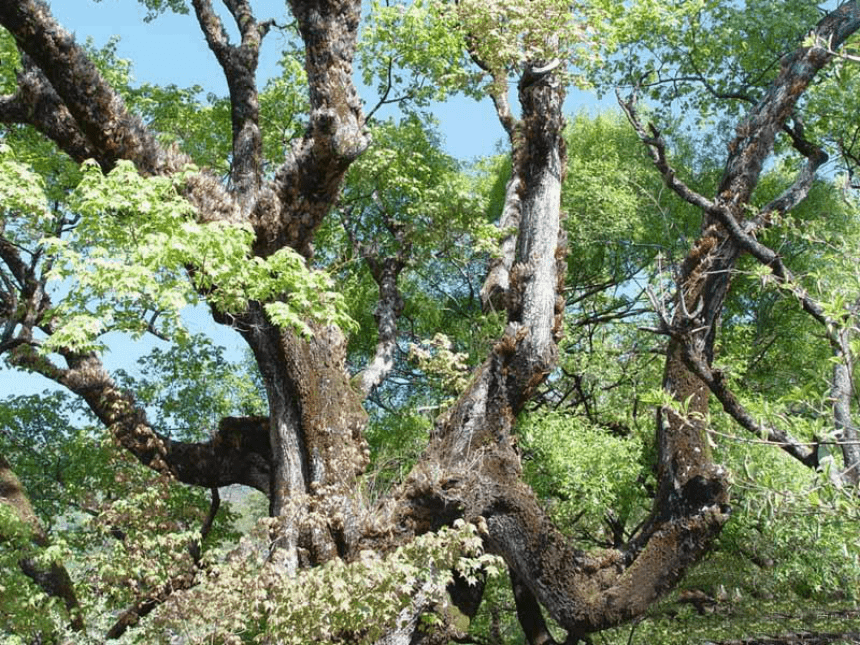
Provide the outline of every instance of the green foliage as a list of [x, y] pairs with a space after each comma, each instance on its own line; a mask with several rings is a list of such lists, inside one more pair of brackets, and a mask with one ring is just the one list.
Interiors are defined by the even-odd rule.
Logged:
[[[158, 591], [167, 582], [196, 571], [188, 546], [199, 543], [199, 529], [210, 508], [206, 491], [182, 486], [153, 474], [112, 443], [103, 428], [75, 427], [63, 413], [73, 412], [62, 395], [55, 394], [44, 397], [60, 406], [45, 409], [35, 397], [14, 397], [0, 404], [0, 449], [15, 463], [16, 472], [33, 500], [36, 512], [47, 519], [51, 545], [37, 549], [28, 540], [30, 529], [9, 531], [11, 520], [0, 503], [0, 530], [6, 539], [0, 540], [0, 596], [4, 608], [0, 630], [21, 636], [59, 631], [67, 619], [57, 599], [50, 599], [22, 573], [17, 561], [31, 557], [44, 566], [60, 561], [72, 573], [79, 602], [91, 630], [108, 630], [112, 612]], [[224, 504], [203, 547], [204, 551], [236, 538], [231, 526], [235, 518], [228, 505]], [[34, 614], [33, 607], [45, 608], [44, 612]]]
[[482, 178], [471, 173], [443, 151], [435, 123], [410, 116], [399, 122], [391, 120], [376, 124], [371, 130], [373, 145], [351, 166], [343, 202], [347, 224], [355, 238], [373, 244], [381, 257], [394, 254], [401, 246], [410, 245], [412, 258], [421, 262], [440, 249], [468, 243], [479, 251], [487, 251], [497, 243], [498, 235], [490, 223], [475, 215], [484, 209]]
[[408, 96], [408, 104], [419, 108], [426, 107], [431, 100], [444, 100], [448, 95], [461, 91], [476, 97], [476, 75], [470, 72], [464, 41], [453, 13], [445, 10], [443, 3], [420, 0], [408, 3], [384, 3], [374, 0], [359, 46], [357, 60], [364, 84], [375, 87], [379, 96], [385, 99]]
[[278, 64], [281, 70], [280, 76], [270, 78], [260, 92], [259, 98], [260, 108], [260, 125], [263, 137], [263, 157], [274, 167], [281, 162], [292, 141], [298, 138], [304, 131], [306, 117], [309, 112], [309, 101], [306, 90], [307, 80], [302, 58], [297, 51], [287, 50], [283, 54]]
[[[562, 205], [570, 250], [568, 281], [574, 287], [584, 287], [607, 280], [628, 280], [642, 271], [655, 271], [653, 264], [657, 256], [672, 258], [686, 253], [685, 240], [695, 237], [701, 215], [666, 192], [632, 127], [618, 114], [606, 113], [594, 117], [581, 113], [570, 119], [565, 134], [568, 158], [568, 169], [563, 188]], [[675, 144], [684, 152], [684, 140], [679, 137]], [[687, 178], [694, 187], [701, 182], [697, 177]]]
[[0, 614], [0, 634], [14, 636], [4, 639], [4, 644], [15, 645], [32, 642], [26, 638], [45, 634], [55, 634], [62, 629], [63, 613], [60, 602], [55, 598], [51, 598], [35, 585], [23, 572], [18, 562], [23, 558], [32, 558], [40, 564], [49, 564], [58, 555], [57, 550], [40, 552], [31, 542], [32, 529], [21, 521], [9, 505], [0, 502], [0, 607], [4, 608]]
[[217, 222], [200, 224], [193, 219], [194, 211], [180, 193], [185, 176], [142, 178], [129, 162], [121, 162], [105, 177], [94, 164], [84, 164], [84, 176], [71, 198], [70, 207], [81, 216], [72, 239], [53, 238], [46, 241], [47, 249], [58, 258], [52, 274], [58, 280], [75, 278], [68, 295], [56, 311], [59, 327], [45, 343], [48, 348], [62, 347], [87, 348], [97, 347], [96, 338], [105, 331], [118, 330], [140, 335], [154, 327], [167, 336], [184, 334], [179, 314], [186, 305], [199, 303], [198, 292], [206, 292], [208, 302], [223, 312], [242, 313], [250, 300], [260, 300], [274, 323], [308, 335], [312, 332], [304, 319], [351, 328], [352, 322], [343, 312], [343, 299], [325, 273], [308, 270], [302, 257], [287, 247], [266, 258], [250, 257], [253, 232], [247, 227]]
[[160, 628], [170, 626], [180, 630], [191, 643], [239, 643], [268, 642], [273, 638], [284, 643], [300, 645], [311, 642], [324, 642], [344, 636], [357, 643], [372, 643], [398, 624], [400, 612], [410, 606], [417, 592], [441, 607], [448, 603], [446, 588], [456, 571], [474, 585], [479, 570], [495, 576], [500, 563], [497, 558], [483, 553], [479, 527], [458, 521], [453, 529], [443, 528], [437, 533], [426, 534], [398, 548], [384, 558], [371, 551], [364, 551], [357, 560], [348, 564], [337, 558], [316, 568], [291, 574], [267, 557], [269, 526], [279, 520], [261, 521], [256, 537], [263, 545], [245, 540], [240, 547], [241, 555], [211, 569], [205, 579], [194, 589], [176, 594], [159, 612], [157, 622]]
[[[716, 442], [715, 457], [733, 472], [732, 496], [735, 514], [719, 537], [720, 550], [767, 566], [766, 583], [775, 595], [779, 589], [789, 589], [798, 597], [822, 602], [831, 599], [856, 599], [860, 594], [860, 540], [855, 538], [860, 527], [860, 505], [852, 491], [834, 486], [829, 480], [826, 466], [820, 473], [809, 469], [767, 443], [748, 436], [739, 436], [728, 419], [718, 416], [712, 419]], [[765, 407], [752, 405], [750, 409], [771, 423], [782, 423], [795, 437], [810, 439], [821, 430], [821, 420], [797, 418], [785, 425], [786, 415]], [[833, 458], [823, 460], [827, 465]]]
[[682, 112], [694, 114], [706, 124], [715, 116], [738, 118], [749, 106], [735, 97], [730, 101], [718, 99], [731, 94], [747, 95], [754, 101], [779, 70], [778, 59], [798, 44], [802, 36], [800, 30], [816, 23], [819, 17], [818, 4], [809, 0], [775, 5], [767, 0], [749, 0], [733, 3], [698, 0], [687, 2], [662, 2], [658, 0], [638, 0], [624, 7], [617, 5], [611, 10], [610, 40], [620, 46], [619, 54], [598, 72], [602, 80], [623, 78], [627, 83], [642, 87], [649, 97], [663, 105], [676, 101], [676, 108]]
[[3, 175], [4, 181], [0, 186], [0, 196], [4, 209], [12, 212], [17, 217], [27, 217], [33, 219], [37, 224], [46, 219], [50, 219], [52, 215], [45, 192], [45, 183], [42, 177], [31, 169], [28, 165], [21, 163], [15, 159], [13, 152], [9, 146], [0, 144], [0, 171]]
[[519, 444], [525, 455], [525, 469], [528, 480], [538, 494], [549, 502], [551, 514], [563, 530], [576, 530], [598, 537], [603, 530], [604, 517], [610, 509], [625, 522], [633, 513], [641, 515], [647, 504], [644, 492], [636, 482], [643, 470], [641, 460], [642, 442], [635, 437], [618, 437], [575, 416], [556, 413], [531, 414], [520, 422]]
[[108, 465], [109, 460], [107, 447], [101, 444], [98, 435], [90, 428], [71, 423], [70, 419], [80, 416], [80, 405], [63, 392], [46, 392], [39, 395], [9, 397], [0, 402], [0, 451], [14, 466], [16, 474], [24, 483], [34, 508], [44, 526], [51, 528], [69, 509], [70, 502], [82, 508], [94, 503], [96, 491], [101, 490], [112, 481], [114, 473]]
[[134, 375], [122, 371], [118, 374], [120, 385], [135, 393], [137, 401], [151, 410], [150, 421], [163, 432], [187, 440], [205, 440], [221, 418], [232, 415], [239, 416], [264, 415], [267, 409], [255, 363], [248, 358], [238, 364], [225, 358], [225, 348], [217, 345], [205, 335], [190, 335], [187, 339], [163, 349], [158, 347], [139, 359]]
[[592, 20], [597, 22], [603, 13], [602, 3], [560, 1], [556, 0], [520, 1], [510, 2], [466, 0], [456, 4], [457, 21], [481, 62], [495, 72], [516, 73], [525, 64], [544, 63], [558, 59], [573, 67], [584, 68], [597, 61], [596, 32], [590, 24]]
[[407, 401], [403, 404], [401, 414], [394, 415], [378, 412], [372, 416], [365, 432], [365, 437], [371, 449], [371, 465], [368, 472], [367, 484], [368, 494], [374, 499], [389, 491], [391, 487], [403, 481], [419, 458], [426, 445], [432, 429], [432, 415], [421, 411], [421, 399], [417, 397], [417, 401]]
[[158, 133], [159, 141], [164, 145], [174, 144], [189, 155], [197, 166], [208, 168], [221, 175], [227, 175], [229, 171], [228, 161], [231, 142], [231, 129], [229, 100], [209, 94], [204, 101], [200, 99], [202, 88], [198, 86], [180, 88], [174, 85], [162, 86], [146, 84], [139, 87], [127, 89], [126, 102], [129, 109], [143, 118], [149, 127]]

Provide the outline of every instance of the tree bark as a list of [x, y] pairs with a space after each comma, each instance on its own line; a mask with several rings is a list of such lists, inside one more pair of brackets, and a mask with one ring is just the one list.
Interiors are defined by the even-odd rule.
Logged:
[[[43, 592], [62, 601], [69, 615], [69, 624], [72, 630], [79, 632], [85, 631], [84, 621], [71, 578], [63, 565], [56, 561], [47, 566], [31, 557], [24, 557], [19, 562], [20, 568]], [[26, 492], [4, 456], [0, 454], [0, 503], [10, 509], [20, 522], [31, 531], [31, 539], [34, 545], [41, 548], [47, 547], [49, 542], [35, 513]], [[0, 541], [9, 540], [10, 536], [0, 534]]]
[[854, 486], [860, 485], [860, 443], [851, 412], [851, 402], [854, 392], [854, 366], [850, 343], [852, 331], [849, 327], [834, 331], [835, 336], [833, 345], [834, 359], [831, 393], [835, 431], [843, 457], [843, 467], [840, 478]]

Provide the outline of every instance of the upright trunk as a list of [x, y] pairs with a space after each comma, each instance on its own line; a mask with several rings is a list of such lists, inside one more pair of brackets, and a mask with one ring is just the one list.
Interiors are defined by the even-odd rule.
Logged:
[[[675, 511], [665, 501], [676, 499], [687, 484], [694, 479], [712, 480], [715, 473], [707, 432], [708, 405], [710, 390], [687, 365], [685, 355], [690, 346], [704, 356], [709, 364], [713, 359], [714, 343], [724, 302], [730, 284], [730, 275], [739, 253], [731, 240], [718, 225], [710, 225], [685, 259], [678, 282], [676, 309], [671, 322], [672, 334], [668, 344], [662, 388], [675, 400], [675, 406], [664, 406], [657, 411], [658, 491], [652, 519], [663, 518]], [[726, 503], [723, 495], [720, 503]]]
[[[292, 331], [280, 329], [270, 323], [260, 305], [255, 303], [239, 325], [239, 330], [253, 351], [266, 387], [269, 406], [269, 423], [271, 456], [270, 515], [294, 519], [293, 536], [281, 541], [282, 545], [294, 543], [297, 548], [294, 565], [320, 563], [346, 551], [355, 539], [354, 530], [357, 500], [354, 495], [356, 480], [367, 466], [369, 454], [362, 433], [366, 420], [361, 393], [350, 385], [345, 366], [345, 338], [337, 328], [316, 325], [310, 338], [302, 338]], [[332, 517], [326, 531], [315, 530], [304, 531], [301, 526], [304, 514], [321, 504], [328, 510], [338, 508], [337, 521]]]
[[831, 393], [836, 438], [840, 445], [843, 458], [842, 479], [856, 486], [860, 481], [860, 444], [856, 427], [853, 422], [850, 403], [854, 393], [853, 379], [854, 373], [852, 355], [850, 346], [851, 328], [844, 328], [835, 332], [833, 341], [834, 359]]

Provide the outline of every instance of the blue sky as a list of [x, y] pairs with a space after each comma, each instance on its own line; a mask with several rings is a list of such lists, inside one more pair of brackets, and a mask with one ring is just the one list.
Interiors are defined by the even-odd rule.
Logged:
[[[227, 87], [222, 73], [206, 44], [193, 15], [164, 14], [148, 24], [144, 21], [147, 11], [137, 0], [48, 0], [55, 18], [81, 42], [91, 37], [98, 48], [111, 38], [119, 35], [118, 55], [133, 61], [133, 75], [137, 83], [174, 84], [182, 87], [200, 85], [208, 92], [226, 96]], [[480, 102], [465, 97], [455, 97], [444, 104], [438, 104], [433, 108], [448, 153], [464, 160], [494, 153], [504, 134], [488, 98]], [[122, 368], [133, 370], [136, 359], [149, 351], [157, 341], [132, 342], [120, 339], [105, 356], [105, 364], [110, 369]], [[45, 378], [8, 371], [0, 365], [0, 395], [35, 393], [51, 385]], [[190, 329], [213, 335], [218, 343], [235, 348], [243, 346], [237, 334], [213, 324], [204, 310], [189, 312], [186, 321]], [[258, 77], [261, 87], [267, 78], [276, 74], [283, 36], [274, 29], [263, 42]], [[256, 0], [253, 4], [258, 20], [273, 18], [282, 24], [287, 22], [285, 0]], [[593, 95], [572, 90], [566, 105], [568, 112], [614, 106], [609, 100], [599, 104]], [[362, 88], [362, 97], [371, 107], [379, 99], [372, 89]], [[213, 0], [216, 7], [223, 11], [221, 0]], [[230, 352], [231, 359], [238, 356], [238, 349]], [[229, 29], [233, 24], [225, 18], [224, 23]]]
[[[165, 13], [148, 24], [143, 21], [148, 11], [136, 0], [48, 0], [55, 17], [81, 41], [91, 36], [98, 47], [114, 36], [120, 36], [118, 49], [120, 56], [132, 60], [134, 77], [138, 82], [173, 83], [179, 86], [202, 85], [206, 91], [227, 95], [226, 82], [203, 38], [194, 16]], [[449, 154], [465, 160], [494, 153], [496, 144], [504, 137], [489, 98], [479, 102], [463, 97], [455, 97], [444, 104], [437, 104], [434, 109]], [[260, 84], [277, 73], [276, 65], [283, 36], [273, 29], [263, 43], [258, 74]], [[255, 0], [253, 4], [257, 20], [272, 18], [282, 24], [287, 23], [286, 0]], [[583, 108], [614, 107], [614, 101], [607, 99], [599, 103], [593, 94], [571, 90], [566, 106], [570, 113]], [[373, 89], [362, 88], [362, 96], [369, 105], [375, 104], [378, 97]], [[213, 4], [224, 13], [221, 0], [213, 0]], [[225, 27], [232, 28], [232, 21], [224, 18]]]
[[[120, 57], [132, 59], [134, 76], [137, 82], [174, 83], [179, 86], [202, 85], [205, 90], [226, 96], [227, 87], [222, 73], [206, 44], [193, 15], [163, 14], [150, 23], [143, 22], [148, 11], [135, 0], [103, 0], [97, 3], [92, 0], [48, 0], [55, 17], [81, 41], [91, 36], [98, 47], [117, 34], [120, 38], [118, 49]], [[468, 98], [456, 97], [443, 105], [438, 105], [434, 111], [439, 119], [449, 153], [463, 159], [492, 154], [503, 133], [488, 99], [480, 103]], [[261, 87], [265, 79], [277, 74], [281, 34], [274, 30], [264, 40], [258, 74]], [[287, 20], [284, 0], [259, 0], [253, 3], [258, 20], [273, 18], [283, 25]], [[379, 99], [372, 89], [362, 89], [362, 96], [371, 107]], [[220, 10], [223, 6], [219, 0], [212, 2]], [[225, 27], [233, 24], [225, 18]]]

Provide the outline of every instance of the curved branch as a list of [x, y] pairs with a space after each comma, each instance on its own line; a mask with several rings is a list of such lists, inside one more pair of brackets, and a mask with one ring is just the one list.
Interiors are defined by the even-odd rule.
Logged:
[[[18, 562], [22, 572], [27, 576], [48, 595], [62, 600], [69, 614], [71, 628], [75, 631], [85, 631], [83, 617], [70, 576], [62, 563], [56, 562], [47, 565], [34, 558], [23, 558]], [[18, 520], [30, 529], [32, 542], [39, 547], [48, 547], [48, 540], [20, 481], [3, 455], [0, 455], [0, 505], [10, 508]], [[0, 534], [0, 542], [7, 540], [11, 536]]]

